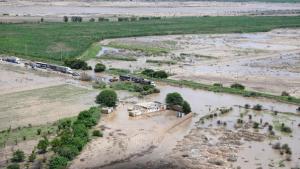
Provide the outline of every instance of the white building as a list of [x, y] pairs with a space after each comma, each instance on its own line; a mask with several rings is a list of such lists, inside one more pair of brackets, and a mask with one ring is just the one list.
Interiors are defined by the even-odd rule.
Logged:
[[128, 110], [130, 116], [136, 116], [149, 113], [161, 111], [166, 109], [166, 105], [156, 101], [154, 102], [147, 102], [139, 103], [135, 105], [134, 106], [133, 108], [129, 109]]

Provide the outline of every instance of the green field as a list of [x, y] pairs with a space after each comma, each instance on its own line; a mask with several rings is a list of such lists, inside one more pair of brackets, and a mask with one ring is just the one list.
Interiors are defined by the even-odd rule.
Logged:
[[[87, 49], [95, 42], [103, 39], [110, 38], [138, 36], [156, 35], [179, 34], [206, 33], [230, 33], [257, 32], [268, 31], [275, 28], [292, 27], [300, 27], [300, 16], [274, 16], [270, 17], [266, 16], [253, 17], [245, 16], [227, 16], [225, 17], [192, 17], [172, 18], [157, 20], [126, 22], [96, 22], [74, 23], [51, 23], [31, 24], [27, 23], [21, 24], [0, 24], [0, 53], [16, 55], [24, 58], [36, 60], [49, 61], [59, 63], [63, 60], [70, 57], [81, 57]], [[88, 55], [83, 57], [88, 59]]]

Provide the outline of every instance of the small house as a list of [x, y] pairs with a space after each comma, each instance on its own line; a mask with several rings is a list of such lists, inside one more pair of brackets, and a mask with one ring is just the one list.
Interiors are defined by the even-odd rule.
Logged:
[[113, 107], [106, 107], [102, 108], [102, 111], [101, 112], [105, 114], [109, 114], [113, 112]]

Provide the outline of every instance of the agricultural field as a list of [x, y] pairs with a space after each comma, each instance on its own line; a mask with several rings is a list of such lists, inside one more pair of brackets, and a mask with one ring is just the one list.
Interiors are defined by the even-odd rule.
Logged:
[[29, 24], [0, 24], [0, 52], [4, 54], [14, 55], [33, 60], [38, 60], [58, 63], [62, 63], [63, 59], [78, 57], [83, 54], [93, 43], [107, 38], [111, 38], [137, 36], [162, 35], [169, 34], [213, 33], [231, 33], [254, 32], [264, 32], [272, 29], [286, 27], [300, 27], [300, 16], [290, 16], [284, 17], [280, 16], [264, 17], [252, 17], [244, 16], [232, 17], [228, 16], [226, 17], [195, 17], [173, 18], [146, 21], [124, 22], [113, 22], [95, 23], [91, 22], [85, 23], [51, 23]]

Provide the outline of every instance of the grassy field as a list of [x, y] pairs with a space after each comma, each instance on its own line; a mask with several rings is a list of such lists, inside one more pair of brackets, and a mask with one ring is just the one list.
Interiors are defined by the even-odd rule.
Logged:
[[[156, 35], [181, 34], [204, 33], [230, 33], [257, 32], [268, 31], [275, 28], [292, 27], [300, 27], [300, 16], [274, 16], [270, 17], [266, 16], [253, 17], [243, 16], [227, 16], [225, 17], [191, 17], [173, 18], [157, 20], [126, 22], [109, 22], [61, 23], [21, 24], [0, 24], [0, 53], [16, 55], [25, 58], [29, 59], [61, 63], [64, 59], [72, 57], [79, 57], [83, 55], [83, 58], [89, 58], [92, 54], [83, 54], [94, 43], [103, 39], [111, 38], [139, 36]], [[93, 54], [95, 48], [92, 47]]]
[[32, 125], [36, 125], [53, 122], [59, 119], [76, 115], [79, 111], [84, 109], [94, 104], [94, 98], [90, 96], [94, 92], [87, 89], [73, 86], [71, 85], [56, 85], [58, 86], [53, 86], [42, 88], [11, 93], [5, 94], [0, 95], [0, 130], [4, 130], [10, 128], [14, 129], [14, 128], [27, 126], [31, 124]]

